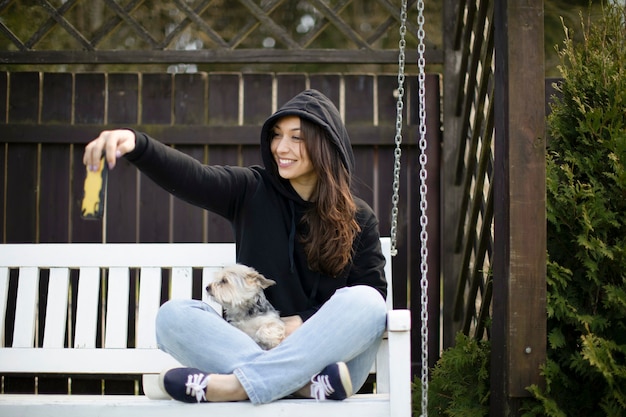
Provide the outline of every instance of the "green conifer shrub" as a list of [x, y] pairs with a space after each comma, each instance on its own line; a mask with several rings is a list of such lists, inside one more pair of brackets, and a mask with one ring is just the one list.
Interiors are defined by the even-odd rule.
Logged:
[[622, 4], [606, 4], [601, 20], [591, 25], [583, 25], [584, 40], [574, 44], [566, 29], [566, 39], [560, 52], [562, 81], [558, 87], [560, 94], [554, 100], [548, 122], [551, 138], [548, 144], [547, 163], [547, 206], [548, 266], [547, 271], [548, 359], [543, 371], [547, 385], [542, 389], [536, 386], [529, 388], [538, 402], [528, 409], [526, 415], [569, 416], [626, 416], [626, 94], [626, 10]]
[[[432, 371], [428, 389], [428, 415], [432, 417], [440, 416], [453, 417], [486, 417], [489, 413], [489, 397], [490, 389], [489, 380], [490, 346], [489, 341], [472, 339], [460, 332], [456, 336], [454, 346], [445, 350]], [[421, 381], [417, 377], [413, 383], [413, 415], [418, 417], [421, 413]]]

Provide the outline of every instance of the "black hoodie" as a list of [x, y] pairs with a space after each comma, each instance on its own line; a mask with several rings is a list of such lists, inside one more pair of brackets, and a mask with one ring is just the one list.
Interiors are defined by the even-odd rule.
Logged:
[[338, 277], [331, 277], [308, 269], [303, 245], [299, 243], [297, 227], [303, 214], [312, 203], [304, 200], [297, 194], [289, 182], [278, 176], [270, 149], [269, 134], [278, 117], [296, 115], [319, 124], [329, 132], [335, 146], [339, 149], [343, 163], [351, 174], [355, 164], [348, 134], [336, 108], [328, 98], [316, 90], [307, 90], [294, 97], [264, 123], [261, 133], [261, 152], [265, 168], [258, 166], [246, 167], [208, 166], [149, 137], [145, 133], [136, 132], [136, 148], [125, 157], [164, 189], [183, 200], [221, 215], [231, 222], [235, 237], [237, 262], [253, 267], [267, 277], [275, 280], [278, 284], [265, 290], [268, 299], [283, 316], [299, 314], [306, 321], [337, 289], [345, 286], [366, 285], [373, 287], [386, 297], [386, 282], [383, 269], [385, 264], [379, 241], [378, 220], [370, 207], [362, 200], [355, 198], [357, 206], [357, 221], [362, 229], [353, 243], [354, 254], [352, 262]]

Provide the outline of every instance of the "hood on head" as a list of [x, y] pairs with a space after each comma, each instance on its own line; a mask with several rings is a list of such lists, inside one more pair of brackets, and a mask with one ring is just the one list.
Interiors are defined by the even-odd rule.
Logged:
[[278, 119], [285, 116], [294, 115], [307, 119], [322, 126], [329, 134], [332, 139], [333, 143], [339, 151], [342, 161], [349, 173], [353, 172], [355, 163], [348, 133], [342, 120], [339, 111], [329, 98], [317, 90], [309, 89], [300, 93], [286, 103], [276, 112], [266, 120], [262, 128], [261, 135], [261, 149], [263, 162], [266, 168], [272, 172], [276, 172], [272, 168], [274, 163], [270, 148], [269, 136], [272, 128]]

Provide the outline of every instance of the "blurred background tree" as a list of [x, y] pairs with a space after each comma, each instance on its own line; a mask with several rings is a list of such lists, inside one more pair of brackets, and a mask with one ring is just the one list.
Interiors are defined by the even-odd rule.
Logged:
[[565, 39], [564, 24], [572, 33], [574, 42], [580, 42], [582, 38], [581, 15], [587, 17], [594, 22], [602, 16], [602, 5], [607, 0], [544, 0], [544, 17], [545, 57], [546, 76], [551, 77], [557, 77], [561, 75], [557, 67], [561, 61], [556, 49], [562, 47]]

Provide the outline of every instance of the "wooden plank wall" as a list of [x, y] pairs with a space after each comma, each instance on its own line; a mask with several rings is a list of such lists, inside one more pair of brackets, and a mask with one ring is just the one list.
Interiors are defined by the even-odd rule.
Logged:
[[[316, 88], [330, 97], [341, 111], [351, 136], [356, 160], [355, 193], [366, 200], [379, 215], [381, 235], [389, 235], [396, 107], [394, 91], [397, 87], [397, 75], [351, 74], [202, 73], [188, 74], [146, 73], [76, 73], [0, 72], [0, 234], [2, 243], [46, 242], [232, 242], [231, 226], [220, 218], [171, 197], [123, 160], [109, 175], [107, 209], [104, 220], [84, 220], [79, 216], [85, 170], [82, 161], [83, 146], [105, 128], [130, 127], [142, 130], [205, 163], [248, 166], [261, 163], [258, 146], [261, 123], [278, 107], [304, 88]], [[419, 324], [419, 284], [410, 285], [412, 280], [419, 280], [419, 203], [417, 78], [410, 75], [407, 79], [402, 160], [398, 255], [394, 259], [394, 302], [398, 308], [412, 307], [415, 329]], [[439, 75], [433, 74], [426, 78], [429, 154], [430, 269], [430, 359], [433, 364], [439, 352], [439, 215], [439, 177], [440, 115]], [[32, 392], [33, 380], [4, 379], [5, 392]], [[39, 392], [67, 392], [67, 379], [39, 382]], [[101, 380], [74, 382], [72, 392], [101, 391]], [[108, 384], [106, 392], [128, 392], [135, 381], [124, 381], [123, 385]], [[414, 331], [414, 351], [418, 348], [419, 331]], [[417, 351], [413, 356], [419, 362], [420, 355]]]

